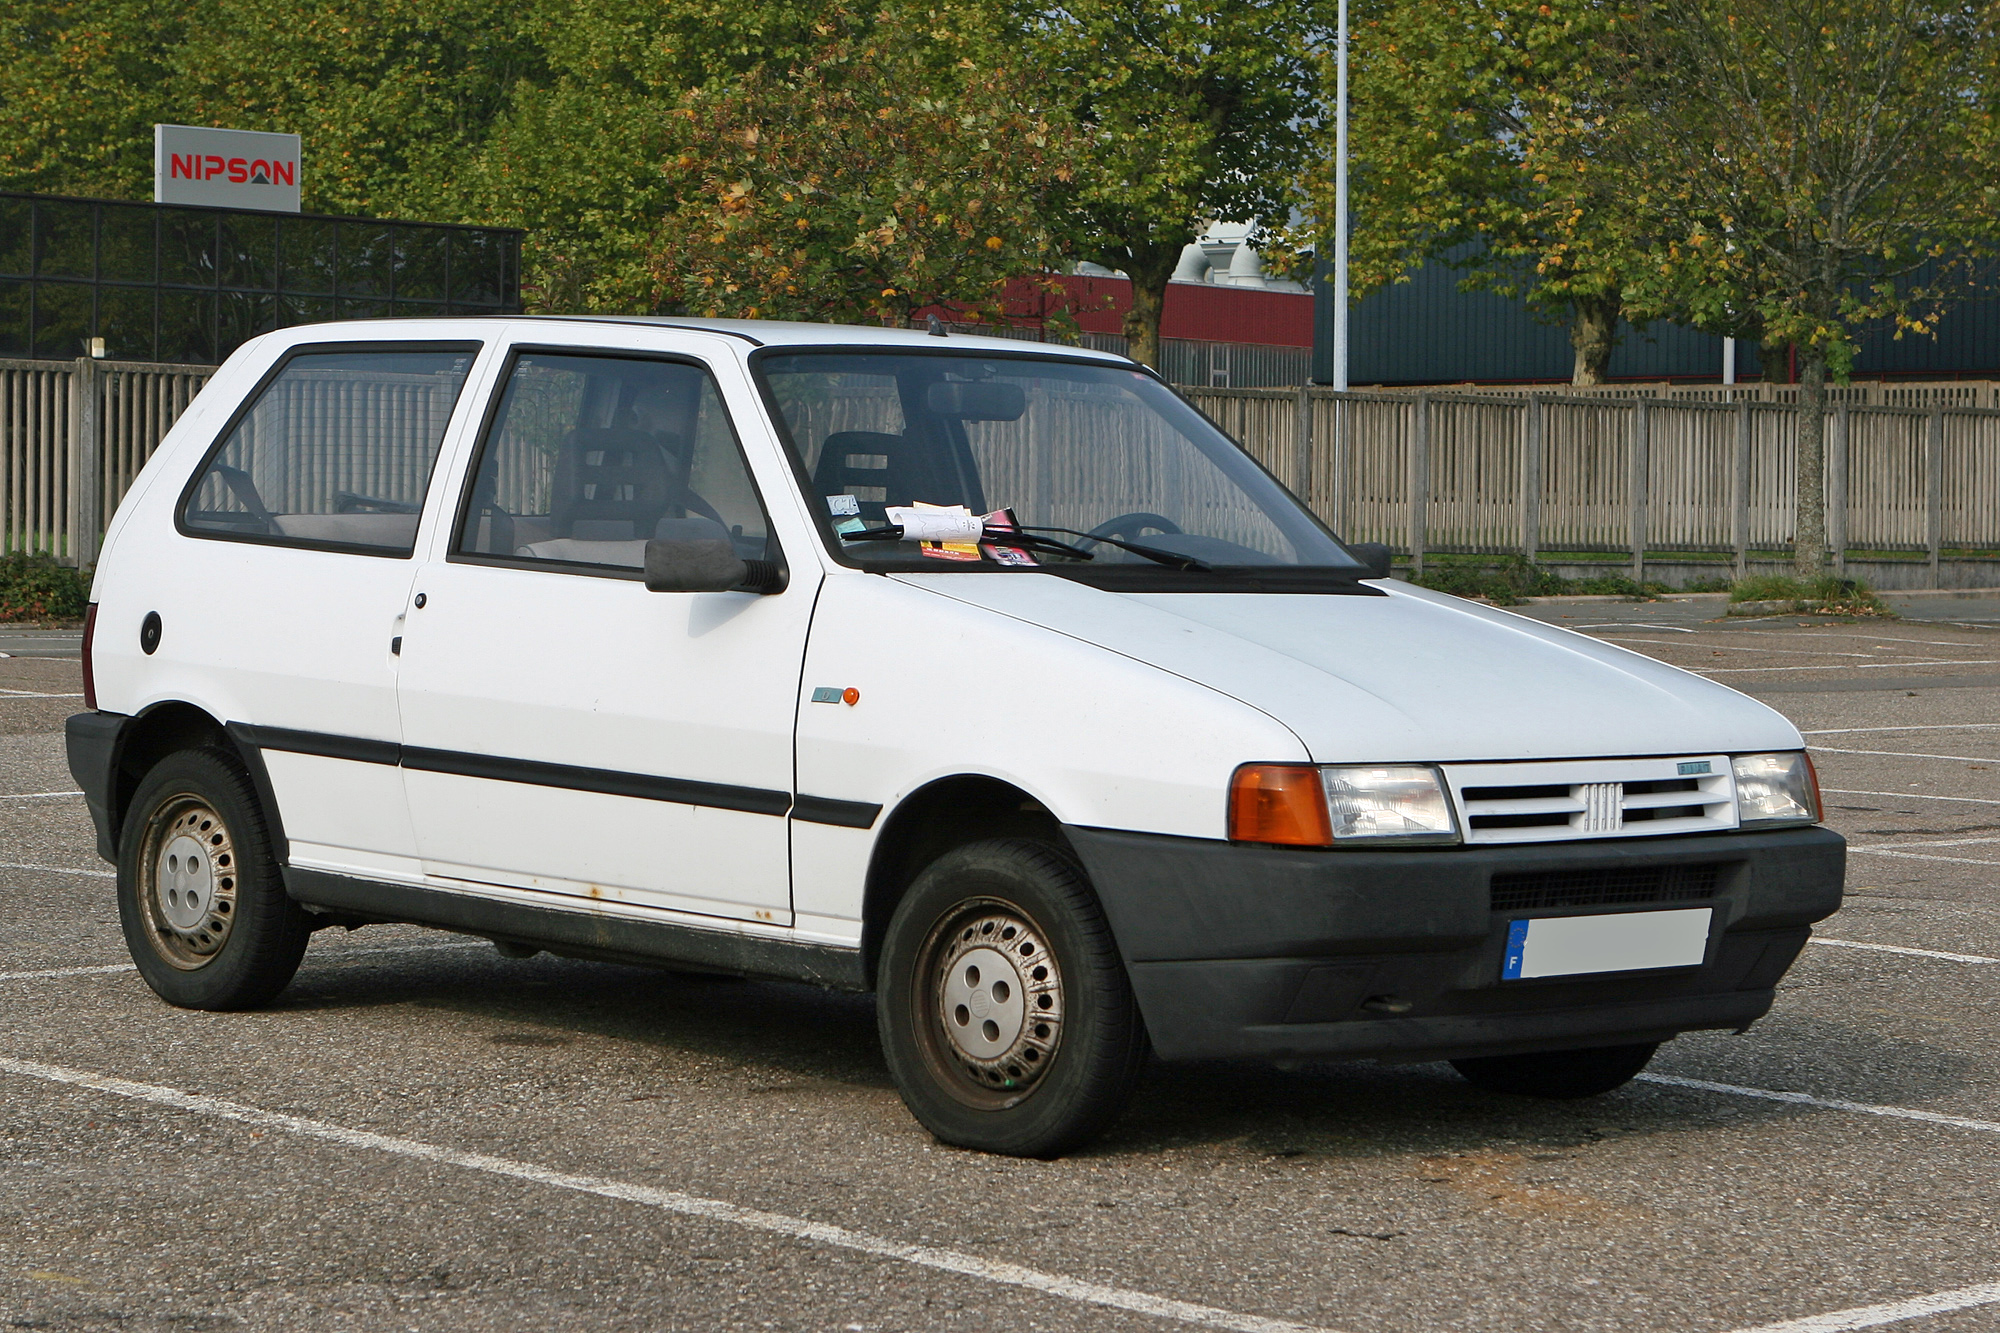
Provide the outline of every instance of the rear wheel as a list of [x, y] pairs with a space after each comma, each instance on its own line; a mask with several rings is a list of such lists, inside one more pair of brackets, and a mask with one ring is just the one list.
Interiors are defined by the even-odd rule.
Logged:
[[1147, 1052], [1144, 1030], [1109, 928], [1081, 872], [1066, 856], [1042, 843], [1009, 839], [969, 844], [943, 855], [918, 877], [897, 909], [884, 940], [877, 1018], [888, 1063], [908, 1108], [939, 1139], [959, 1146], [1012, 1155], [1052, 1157], [1082, 1144], [1108, 1126], [1127, 1101]]
[[233, 1011], [261, 1006], [282, 991], [297, 970], [312, 929], [306, 913], [285, 894], [263, 815], [247, 776], [221, 751], [204, 749], [174, 753], [157, 764], [138, 785], [122, 835], [118, 871], [120, 917], [127, 943], [142, 977], [160, 997], [179, 1007]]
[[1658, 1042], [1516, 1055], [1471, 1058], [1452, 1061], [1453, 1067], [1470, 1082], [1484, 1090], [1553, 1099], [1581, 1099], [1603, 1094], [1627, 1083], [1644, 1069], [1658, 1048]]

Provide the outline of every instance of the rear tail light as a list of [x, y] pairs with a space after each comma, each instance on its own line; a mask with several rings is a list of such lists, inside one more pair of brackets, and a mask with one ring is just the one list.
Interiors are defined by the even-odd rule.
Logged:
[[1234, 841], [1307, 846], [1329, 846], [1334, 842], [1326, 793], [1319, 769], [1305, 765], [1246, 765], [1237, 769], [1232, 779], [1229, 805], [1228, 836]]
[[95, 712], [97, 706], [93, 660], [94, 631], [98, 612], [98, 604], [90, 603], [87, 607], [81, 650], [82, 676], [85, 707]]

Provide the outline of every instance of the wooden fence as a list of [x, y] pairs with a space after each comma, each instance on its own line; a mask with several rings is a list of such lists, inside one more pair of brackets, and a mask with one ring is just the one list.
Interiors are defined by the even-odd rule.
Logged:
[[0, 360], [0, 551], [46, 552], [65, 564], [92, 565], [104, 530], [123, 495], [167, 431], [214, 372], [214, 367], [86, 360]]
[[[1680, 553], [1729, 553], [1743, 570], [1752, 551], [1782, 551], [1791, 541], [1796, 478], [1796, 406], [1742, 394], [1735, 401], [1600, 393], [1355, 392], [1189, 387], [1181, 391], [1350, 539], [1382, 541], [1421, 564], [1424, 554], [1453, 552], [1538, 557], [1549, 552], [1621, 553], [1641, 577], [1647, 562]], [[65, 563], [90, 565], [115, 506], [167, 429], [188, 405], [214, 368], [143, 363], [0, 360], [0, 550], [46, 552]], [[1943, 551], [2000, 551], [2000, 408], [1961, 405], [1960, 385], [1918, 407], [1837, 401], [1827, 415], [1827, 524], [1838, 562], [1849, 548], [1928, 555], [1933, 573]], [[1922, 386], [1889, 386], [1909, 397]]]
[[[1182, 392], [1314, 507], [1336, 531], [1354, 540], [1384, 542], [1421, 565], [1426, 553], [1480, 553], [1537, 558], [1548, 552], [1628, 553], [1637, 578], [1648, 562], [1680, 553], [1730, 554], [1743, 572], [1753, 551], [1783, 551], [1793, 542], [1797, 406], [1779, 401], [1593, 395], [1184, 388]], [[1945, 404], [1921, 407], [1833, 403], [1826, 415], [1828, 532], [1837, 568], [1849, 549], [1927, 555], [1934, 576], [1942, 552], [2000, 552], [2000, 409]]]

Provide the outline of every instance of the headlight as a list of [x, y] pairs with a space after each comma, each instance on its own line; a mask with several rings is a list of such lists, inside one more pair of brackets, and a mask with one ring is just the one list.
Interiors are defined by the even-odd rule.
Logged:
[[1360, 843], [1419, 845], [1458, 842], [1460, 836], [1440, 772], [1429, 766], [1368, 766], [1246, 765], [1236, 771], [1231, 788], [1229, 834], [1232, 840], [1312, 846]]
[[1732, 760], [1739, 825], [1746, 828], [1771, 825], [1817, 822], [1821, 814], [1817, 779], [1808, 755], [1802, 751], [1738, 756]]

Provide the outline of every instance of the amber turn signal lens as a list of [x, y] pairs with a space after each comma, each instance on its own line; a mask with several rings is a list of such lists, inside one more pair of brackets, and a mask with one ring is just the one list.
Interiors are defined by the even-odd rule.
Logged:
[[1307, 846], [1330, 846], [1333, 840], [1327, 800], [1319, 771], [1308, 765], [1246, 765], [1236, 770], [1232, 780], [1229, 808], [1229, 838], [1236, 841]]

